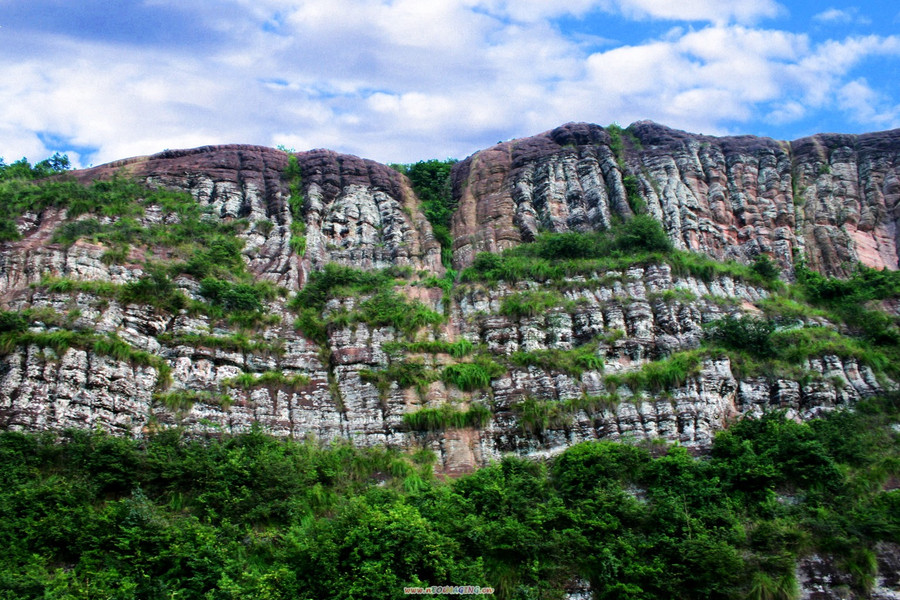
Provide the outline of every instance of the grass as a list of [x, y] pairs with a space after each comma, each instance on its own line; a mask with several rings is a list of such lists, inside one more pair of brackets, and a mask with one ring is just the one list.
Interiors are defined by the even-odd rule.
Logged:
[[197, 403], [201, 403], [214, 406], [218, 406], [225, 410], [229, 408], [233, 402], [232, 398], [226, 394], [221, 394], [205, 391], [180, 389], [166, 392], [158, 392], [153, 394], [153, 401], [164, 406], [169, 409], [176, 412], [184, 412], [188, 411]]
[[604, 361], [597, 353], [598, 343], [590, 343], [570, 350], [548, 349], [514, 352], [510, 357], [510, 362], [515, 365], [524, 367], [534, 366], [547, 371], [556, 371], [566, 373], [580, 378], [584, 371], [603, 371]]
[[464, 391], [473, 391], [490, 387], [491, 380], [504, 374], [506, 370], [503, 366], [484, 356], [476, 356], [472, 362], [466, 362], [449, 365], [442, 370], [441, 379], [446, 383], [455, 386]]
[[410, 430], [419, 431], [440, 431], [453, 428], [483, 428], [490, 422], [492, 415], [490, 409], [480, 404], [474, 404], [468, 409], [463, 411], [448, 404], [435, 408], [424, 408], [417, 411], [403, 414], [403, 422]]
[[[462, 271], [460, 277], [463, 282], [482, 282], [486, 283], [532, 281], [550, 285], [561, 285], [575, 277], [596, 278], [611, 271], [622, 271], [632, 267], [669, 264], [674, 277], [693, 277], [708, 282], [720, 277], [728, 277], [769, 290], [784, 290], [784, 283], [763, 277], [750, 266], [731, 261], [719, 262], [703, 255], [673, 249], [660, 224], [647, 215], [639, 215], [604, 232], [548, 234], [540, 235], [533, 243], [521, 245], [498, 254], [490, 253], [479, 253], [471, 266]], [[529, 311], [536, 309], [526, 304], [524, 310]], [[510, 311], [517, 310], [511, 304]]]
[[438, 372], [425, 366], [421, 361], [404, 361], [402, 362], [392, 362], [386, 369], [375, 371], [366, 369], [360, 370], [360, 377], [363, 381], [375, 384], [382, 398], [386, 397], [392, 383], [396, 382], [400, 388], [415, 388], [420, 394], [424, 394], [429, 384], [440, 378]]
[[619, 399], [616, 395], [602, 396], [594, 396], [584, 395], [579, 397], [563, 400], [556, 400], [540, 399], [529, 396], [511, 406], [511, 410], [516, 416], [523, 431], [531, 433], [539, 433], [549, 429], [557, 429], [570, 426], [576, 413], [581, 411], [591, 414], [601, 411], [615, 408], [619, 404]]
[[[371, 272], [329, 263], [322, 271], [313, 272], [306, 286], [290, 301], [290, 306], [300, 313], [295, 325], [306, 337], [320, 344], [326, 343], [328, 326], [344, 327], [361, 322], [376, 327], [391, 327], [410, 338], [422, 327], [440, 325], [446, 318], [417, 301], [411, 301], [393, 289], [398, 277], [409, 278], [412, 274], [411, 269], [393, 268]], [[331, 298], [364, 297], [352, 311], [335, 312], [325, 315], [325, 305]]]
[[551, 290], [533, 290], [511, 294], [503, 298], [500, 309], [500, 314], [517, 319], [524, 317], [530, 318], [545, 314], [552, 309], [562, 309], [570, 312], [574, 307], [575, 303], [567, 299], [557, 291]]
[[286, 375], [282, 372], [278, 371], [267, 371], [260, 374], [247, 373], [243, 373], [235, 377], [224, 380], [221, 385], [230, 388], [248, 390], [262, 387], [283, 389], [293, 391], [300, 391], [307, 387], [310, 383], [310, 378], [302, 374]]
[[387, 342], [382, 345], [382, 349], [389, 354], [401, 352], [437, 354], [444, 353], [456, 358], [462, 358], [469, 355], [474, 351], [475, 347], [471, 342], [464, 338], [452, 342], [442, 340], [407, 342]]
[[264, 341], [251, 339], [247, 335], [240, 333], [223, 336], [204, 334], [162, 334], [157, 337], [158, 341], [169, 344], [221, 349], [249, 353], [257, 353], [271, 355], [281, 355], [285, 351], [281, 343], [271, 343]]
[[607, 385], [614, 387], [626, 384], [632, 391], [645, 390], [656, 392], [670, 390], [684, 385], [688, 378], [699, 373], [704, 352], [693, 350], [691, 351], [679, 352], [661, 360], [646, 363], [638, 370], [619, 374], [607, 375], [605, 379]]

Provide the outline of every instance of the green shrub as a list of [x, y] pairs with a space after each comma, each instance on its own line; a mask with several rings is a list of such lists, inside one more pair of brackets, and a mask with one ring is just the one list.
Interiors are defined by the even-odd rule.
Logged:
[[468, 410], [462, 411], [446, 403], [438, 408], [423, 408], [416, 411], [403, 414], [403, 422], [409, 429], [419, 431], [439, 431], [451, 428], [482, 428], [490, 422], [492, 414], [488, 408], [480, 404], [474, 404]]
[[462, 358], [470, 354], [474, 351], [474, 345], [465, 338], [462, 338], [454, 342], [450, 342], [441, 340], [429, 341], [407, 342], [391, 342], [385, 343], [382, 347], [386, 352], [390, 353], [397, 350], [415, 353], [428, 353], [432, 354], [445, 353], [455, 358]]
[[404, 165], [395, 164], [391, 166], [408, 177], [416, 194], [421, 202], [422, 211], [430, 223], [436, 239], [441, 246], [442, 262], [448, 269], [452, 260], [452, 239], [450, 231], [451, 219], [456, 207], [456, 202], [452, 195], [450, 175], [456, 159], [449, 159], [442, 161], [433, 159], [412, 164]]
[[780, 269], [776, 263], [767, 255], [763, 254], [758, 254], [751, 266], [752, 271], [764, 279], [771, 281], [778, 279], [780, 275]]
[[243, 373], [233, 378], [226, 379], [222, 383], [223, 387], [236, 388], [247, 390], [260, 387], [279, 388], [294, 391], [299, 391], [310, 385], [310, 378], [302, 374], [286, 375], [282, 372], [278, 371], [267, 371], [259, 374], [247, 373]]
[[646, 390], [657, 392], [672, 389], [684, 385], [688, 378], [700, 372], [702, 353], [698, 351], [687, 351], [674, 354], [664, 359], [646, 363], [638, 370], [625, 373], [606, 376], [605, 380], [609, 384], [614, 386], [623, 384], [635, 391]]
[[490, 387], [491, 380], [504, 374], [506, 370], [499, 364], [485, 357], [478, 356], [471, 362], [459, 363], [445, 366], [441, 374], [441, 378], [444, 382], [455, 386], [464, 391], [472, 391]]
[[12, 311], [0, 311], [0, 333], [13, 332], [21, 332], [26, 330], [29, 325], [29, 321], [25, 316], [18, 312]]
[[227, 311], [243, 311], [254, 312], [263, 310], [262, 299], [263, 292], [252, 284], [234, 284], [228, 281], [207, 277], [201, 281], [200, 293], [214, 306], [220, 306]]
[[503, 298], [499, 313], [513, 318], [532, 317], [546, 314], [549, 309], [560, 307], [571, 310], [573, 303], [557, 292], [546, 290], [533, 290], [524, 292], [514, 293]]
[[514, 352], [510, 357], [510, 362], [519, 366], [535, 366], [548, 371], [561, 371], [579, 378], [585, 370], [596, 371], [603, 371], [604, 361], [597, 353], [598, 344], [594, 343], [580, 346], [571, 350], [547, 349], [526, 352], [522, 351]]
[[776, 329], [773, 321], [766, 319], [760, 319], [746, 315], [736, 318], [730, 314], [709, 325], [706, 331], [706, 338], [726, 348], [737, 350], [742, 350], [759, 357], [771, 356], [773, 352], [772, 335]]
[[375, 371], [365, 369], [360, 371], [360, 378], [364, 381], [376, 384], [383, 398], [385, 397], [392, 382], [396, 382], [400, 388], [415, 388], [420, 394], [424, 394], [429, 384], [439, 378], [439, 374], [434, 370], [427, 367], [422, 362], [414, 361], [405, 361], [401, 362], [392, 362], [386, 369]]
[[525, 432], [539, 433], [551, 428], [559, 428], [569, 425], [572, 420], [572, 414], [567, 407], [559, 402], [547, 400], [540, 400], [529, 396], [520, 402], [512, 405], [512, 409], [518, 418], [520, 425]]

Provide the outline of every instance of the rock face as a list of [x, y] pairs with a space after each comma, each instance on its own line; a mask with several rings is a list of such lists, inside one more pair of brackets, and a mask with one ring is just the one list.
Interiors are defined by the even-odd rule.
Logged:
[[[388, 166], [322, 149], [297, 154], [306, 199], [302, 208], [307, 241], [305, 256], [300, 257], [290, 249], [291, 226], [294, 221], [288, 202], [289, 190], [283, 174], [288, 161], [288, 154], [269, 148], [250, 146], [218, 146], [165, 152], [156, 155], [121, 161], [75, 173], [78, 179], [85, 182], [118, 174], [136, 177], [152, 185], [187, 191], [222, 220], [247, 219], [252, 226], [243, 233], [245, 256], [250, 270], [258, 277], [297, 290], [311, 271], [331, 261], [366, 269], [376, 269], [396, 265], [443, 274], [439, 247], [406, 179]], [[0, 296], [35, 283], [46, 273], [92, 280], [126, 281], [138, 271], [103, 265], [98, 259], [103, 250], [81, 242], [67, 249], [48, 243], [64, 214], [49, 209], [40, 215], [28, 214], [20, 222], [21, 241], [6, 244], [0, 256]], [[150, 209], [142, 221], [142, 226], [158, 221], [158, 216]]]
[[[419, 341], [467, 340], [503, 365], [506, 372], [476, 391], [462, 391], [433, 377], [425, 388], [375, 385], [366, 374], [398, 362], [389, 349], [406, 338], [391, 326], [333, 319], [321, 344], [304, 337], [294, 325], [298, 310], [281, 297], [266, 302], [267, 321], [252, 331], [252, 343], [234, 341], [237, 330], [220, 317], [154, 308], [86, 291], [52, 291], [39, 282], [48, 275], [82, 281], [133, 282], [145, 274], [148, 249], [134, 249], [121, 265], [103, 259], [106, 247], [82, 239], [67, 248], [50, 240], [67, 215], [55, 207], [20, 218], [21, 240], [0, 245], [0, 295], [5, 310], [31, 310], [50, 317], [30, 323], [36, 333], [70, 329], [116, 335], [133, 349], [161, 359], [171, 370], [171, 391], [193, 394], [182, 406], [159, 401], [159, 365], [121, 358], [88, 343], [55, 350], [45, 344], [23, 343], [0, 355], [0, 427], [33, 430], [70, 427], [98, 428], [134, 435], [176, 423], [197, 432], [244, 431], [257, 422], [275, 435], [353, 438], [357, 443], [431, 447], [445, 472], [464, 472], [509, 452], [543, 456], [587, 439], [647, 440], [661, 438], [696, 447], [707, 447], [715, 432], [739, 415], [779, 408], [803, 419], [894, 385], [856, 359], [825, 355], [799, 367], [807, 376], [743, 374], [726, 356], [705, 356], [683, 382], [654, 394], [621, 384], [612, 397], [609, 375], [633, 373], [654, 360], [700, 347], [703, 326], [722, 317], [756, 311], [769, 292], [723, 274], [707, 280], [676, 274], [665, 264], [650, 264], [571, 278], [561, 287], [565, 302], [528, 318], [503, 315], [504, 299], [541, 287], [536, 283], [459, 286], [453, 295], [426, 285], [426, 277], [444, 275], [439, 246], [406, 177], [383, 165], [321, 149], [295, 154], [302, 180], [289, 182], [285, 176], [287, 153], [255, 146], [220, 146], [159, 153], [74, 173], [82, 182], [124, 173], [154, 186], [186, 191], [216, 219], [248, 222], [239, 234], [244, 260], [252, 276], [297, 292], [314, 272], [330, 262], [365, 270], [407, 266], [420, 277], [401, 291], [447, 319], [443, 326], [418, 331]], [[640, 122], [623, 132], [573, 123], [532, 138], [504, 143], [471, 156], [453, 170], [453, 186], [459, 205], [453, 224], [455, 267], [469, 265], [478, 251], [499, 251], [532, 240], [539, 232], [604, 229], [633, 213], [637, 193], [676, 244], [721, 259], [773, 254], [790, 276], [798, 248], [822, 272], [841, 274], [852, 260], [895, 269], [900, 187], [895, 167], [900, 132], [852, 136], [819, 136], [789, 143], [746, 137], [713, 139]], [[418, 432], [404, 423], [403, 414], [448, 403], [460, 408], [487, 405], [492, 414], [485, 426]], [[589, 344], [604, 367], [578, 371], [508, 361], [515, 352], [565, 352]], [[540, 422], [524, 422], [516, 407], [533, 400], [567, 406], [565, 412]], [[307, 377], [302, 384], [228, 385], [237, 376], [271, 372]], [[398, 360], [420, 362], [433, 374], [459, 357], [408, 351]], [[367, 296], [332, 299], [325, 310], [330, 315], [350, 315]], [[174, 284], [191, 299], [202, 300], [197, 280], [182, 274]], [[168, 222], [160, 207], [148, 206], [139, 220], [142, 226]], [[291, 232], [304, 231], [305, 253], [293, 250]], [[291, 182], [303, 192], [302, 202], [289, 203]]]
[[830, 275], [844, 275], [858, 262], [877, 268], [898, 269], [898, 220], [900, 216], [900, 186], [898, 158], [900, 130], [862, 135], [820, 135], [788, 143], [748, 136], [716, 138], [677, 131], [649, 122], [639, 122], [622, 131], [586, 124], [569, 124], [534, 137], [506, 142], [479, 152], [460, 163], [454, 173], [454, 189], [461, 202], [454, 219], [454, 266], [468, 266], [477, 252], [501, 250], [533, 239], [537, 232], [606, 229], [615, 218], [627, 218], [633, 211], [628, 198], [631, 185], [679, 248], [698, 251], [719, 259], [734, 259], [744, 262], [761, 253], [773, 255], [790, 274], [797, 251], [802, 251], [809, 264]]

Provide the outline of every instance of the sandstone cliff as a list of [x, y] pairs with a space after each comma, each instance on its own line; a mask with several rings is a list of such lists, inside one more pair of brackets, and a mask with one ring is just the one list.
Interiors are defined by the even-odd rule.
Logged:
[[[707, 277], [677, 271], [664, 262], [604, 269], [554, 282], [560, 299], [531, 316], [502, 314], [505, 300], [543, 287], [534, 281], [458, 284], [452, 293], [443, 293], [435, 281], [444, 274], [439, 247], [407, 179], [386, 166], [324, 150], [297, 153], [299, 210], [291, 208], [286, 153], [261, 147], [225, 146], [159, 153], [74, 173], [81, 182], [127, 174], [152, 186], [187, 191], [214, 221], [246, 223], [235, 232], [250, 276], [294, 292], [328, 262], [366, 270], [409, 266], [401, 292], [445, 320], [411, 335], [388, 325], [347, 318], [370, 296], [331, 297], [319, 317], [325, 320], [325, 338], [313, 341], [294, 325], [298, 307], [277, 296], [265, 300], [266, 320], [247, 329], [216, 314], [166, 309], [93, 292], [87, 287], [53, 288], [46, 277], [128, 284], [148, 275], [148, 262], [174, 258], [178, 249], [132, 246], [122, 260], [107, 260], [109, 247], [86, 236], [69, 245], [53, 242], [54, 232], [71, 220], [63, 207], [24, 213], [17, 223], [23, 239], [4, 243], [0, 255], [0, 289], [6, 310], [35, 310], [31, 332], [79, 331], [111, 336], [162, 361], [123, 359], [86, 342], [68, 347], [24, 342], [5, 351], [0, 369], [0, 403], [4, 428], [98, 427], [138, 435], [150, 428], [177, 423], [199, 431], [241, 431], [257, 422], [276, 435], [352, 438], [363, 444], [423, 445], [436, 450], [446, 471], [467, 470], [510, 451], [527, 454], [553, 452], [584, 439], [664, 439], [702, 447], [733, 417], [778, 407], [802, 418], [893, 386], [889, 378], [848, 353], [811, 356], [791, 374], [746, 372], [725, 355], [703, 354], [684, 381], [653, 392], [614, 379], [674, 354], [700, 348], [704, 326], [726, 315], [757, 314], [772, 290], [734, 274], [720, 273]], [[896, 234], [900, 188], [895, 168], [900, 133], [816, 137], [789, 143], [746, 137], [713, 139], [640, 122], [625, 131], [578, 123], [479, 152], [455, 167], [452, 177], [459, 207], [454, 219], [454, 264], [468, 266], [478, 251], [497, 252], [532, 240], [542, 232], [603, 230], [633, 214], [642, 201], [678, 247], [744, 263], [757, 254], [774, 255], [790, 279], [798, 250], [820, 271], [840, 275], [855, 261], [897, 269]], [[439, 377], [446, 365], [473, 360], [440, 351], [420, 352], [408, 344], [414, 341], [469, 340], [477, 355], [497, 360], [503, 369], [484, 386], [464, 391]], [[444, 406], [488, 406], [491, 416], [479, 427], [437, 427], [423, 432], [404, 422], [403, 414]], [[515, 352], [568, 352], [589, 347], [598, 362], [574, 371], [537, 359], [528, 364], [509, 362]], [[403, 362], [421, 363], [432, 379], [417, 387], [383, 379], [377, 386], [371, 376]], [[303, 376], [303, 386], [264, 381], [238, 386], [227, 382], [274, 372]], [[179, 218], [154, 205], [145, 206], [136, 227], [173, 223]], [[173, 280], [177, 289], [195, 302], [205, 300], [197, 278], [184, 273]], [[161, 402], [163, 387], [184, 393], [182, 406]], [[523, 403], [541, 401], [539, 416], [523, 417]], [[841, 328], [824, 317], [810, 317], [804, 324]], [[158, 386], [160, 363], [171, 369], [171, 382]], [[303, 231], [305, 248], [291, 246], [295, 232]], [[119, 218], [105, 215], [100, 222], [115, 224]]]
[[773, 255], [790, 274], [798, 250], [811, 264], [826, 274], [844, 275], [858, 262], [877, 268], [898, 269], [897, 228], [900, 205], [900, 180], [897, 173], [900, 130], [862, 135], [819, 135], [789, 143], [749, 136], [716, 138], [676, 131], [651, 122], [639, 122], [624, 130], [585, 124], [568, 124], [535, 137], [509, 141], [477, 153], [460, 164], [454, 174], [454, 185], [461, 202], [454, 221], [454, 261], [457, 266], [469, 265], [478, 251], [498, 251], [532, 239], [539, 232], [607, 228], [612, 220], [633, 214], [628, 193], [638, 194], [678, 247], [702, 252], [718, 259], [747, 260], [761, 253]]

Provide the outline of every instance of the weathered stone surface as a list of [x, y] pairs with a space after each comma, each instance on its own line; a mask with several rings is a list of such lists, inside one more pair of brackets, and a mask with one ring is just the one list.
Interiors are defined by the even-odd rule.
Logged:
[[[358, 323], [329, 329], [325, 349], [305, 339], [291, 326], [295, 315], [281, 299], [269, 303], [265, 311], [281, 320], [257, 332], [271, 350], [245, 351], [180, 343], [184, 336], [233, 334], [200, 315], [174, 314], [82, 293], [56, 294], [28, 287], [46, 275], [124, 283], [141, 277], [145, 256], [137, 248], [124, 266], [103, 263], [104, 246], [80, 241], [67, 249], [49, 242], [66, 214], [50, 209], [19, 219], [23, 239], [0, 246], [0, 296], [6, 309], [34, 308], [72, 315], [71, 328], [115, 334], [135, 348], [162, 358], [172, 368], [172, 389], [229, 395], [231, 404], [201, 400], [175, 410], [153, 400], [157, 371], [100, 355], [91, 348], [72, 348], [60, 354], [34, 346], [17, 348], [0, 358], [0, 426], [25, 429], [88, 427], [139, 435], [151, 428], [178, 424], [197, 432], [240, 432], [257, 423], [276, 435], [352, 439], [357, 443], [433, 448], [445, 472], [462, 472], [511, 452], [544, 457], [585, 439], [639, 440], [661, 438], [696, 447], [707, 447], [716, 431], [738, 416], [782, 408], [797, 419], [810, 417], [880, 391], [885, 382], [854, 360], [825, 356], [806, 365], [813, 375], [801, 382], [780, 377], [737, 377], [727, 358], [708, 358], [697, 375], [663, 395], [620, 387], [620, 402], [578, 413], [539, 432], [528, 431], [518, 420], [513, 406], [529, 397], [554, 402], [608, 394], [604, 375], [627, 373], [673, 352], [699, 348], [703, 326], [725, 315], [751, 310], [768, 292], [730, 278], [675, 277], [667, 265], [650, 265], [571, 279], [563, 293], [573, 308], [554, 308], [534, 317], [515, 319], [500, 314], [505, 296], [540, 286], [533, 282], [484, 288], [472, 285], [448, 301], [438, 289], [407, 286], [400, 291], [450, 318], [439, 330], [419, 333], [429, 339], [469, 339], [503, 362], [517, 351], [566, 350], [594, 341], [605, 368], [580, 375], [513, 365], [486, 390], [464, 393], [437, 380], [420, 393], [393, 385], [386, 391], [361, 377], [361, 371], [384, 369], [390, 362], [383, 345], [401, 339], [394, 329]], [[634, 175], [653, 215], [661, 219], [676, 244], [722, 258], [746, 259], [761, 251], [774, 255], [790, 270], [794, 248], [806, 248], [812, 263], [827, 272], [841, 272], [842, 261], [859, 259], [896, 268], [893, 244], [900, 186], [894, 173], [896, 132], [863, 136], [819, 136], [789, 144], [753, 138], [708, 138], [639, 122], [624, 139], [624, 156], [614, 157], [608, 132], [597, 126], [572, 123], [542, 135], [498, 145], [461, 162], [452, 175], [461, 206], [454, 219], [455, 261], [461, 267], [480, 250], [497, 251], [530, 240], [541, 231], [602, 229], [630, 213], [623, 177]], [[441, 276], [440, 249], [406, 179], [386, 166], [320, 149], [296, 154], [302, 174], [307, 250], [301, 258], [290, 249], [292, 216], [283, 174], [288, 154], [254, 146], [221, 146], [159, 153], [75, 173], [83, 181], [124, 171], [153, 184], [185, 190], [220, 219], [246, 219], [244, 258], [253, 275], [298, 290], [310, 272], [331, 261], [369, 270], [397, 264]], [[403, 413], [448, 403], [463, 408], [479, 402], [491, 407], [494, 416], [484, 428], [422, 433], [406, 430]], [[231, 390], [225, 383], [240, 374], [268, 371], [305, 375], [310, 383], [294, 389], [281, 384]], [[187, 296], [198, 299], [199, 282], [185, 275], [174, 282]], [[330, 301], [325, 312], [351, 311], [361, 298]], [[447, 355], [414, 356], [435, 369], [454, 360]], [[145, 224], [162, 223], [163, 211], [151, 205], [142, 217]], [[794, 210], [794, 192], [806, 199], [802, 210]], [[37, 323], [37, 330], [52, 330], [57, 325]]]
[[634, 123], [622, 137], [622, 154], [615, 156], [608, 131], [599, 126], [575, 122], [533, 137], [506, 142], [480, 152], [459, 163], [454, 170], [454, 190], [461, 204], [454, 218], [454, 266], [467, 266], [478, 251], [497, 251], [531, 240], [538, 232], [600, 230], [608, 228], [614, 217], [626, 217], [633, 212], [626, 199], [625, 176], [633, 176], [651, 215], [660, 220], [676, 247], [702, 252], [715, 258], [747, 261], [762, 253], [772, 256], [791, 274], [796, 251], [803, 251], [811, 264], [828, 274], [844, 274], [858, 262], [878, 268], [898, 269], [898, 219], [900, 215], [900, 179], [897, 174], [900, 130], [860, 135], [820, 135], [790, 143], [749, 136], [719, 138], [685, 133], [650, 122]]

